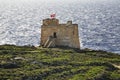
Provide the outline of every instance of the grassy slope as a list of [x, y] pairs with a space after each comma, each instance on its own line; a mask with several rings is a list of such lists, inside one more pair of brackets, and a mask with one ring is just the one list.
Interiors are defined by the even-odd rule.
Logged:
[[58, 48], [48, 49], [29, 47], [21, 47], [5, 45], [6, 46], [0, 46], [0, 80], [120, 80], [120, 69], [117, 68], [112, 65], [113, 64], [120, 65], [120, 55], [105, 52], [101, 51], [89, 51], [85, 50], [81, 51], [77, 51], [72, 49], [60, 49]]

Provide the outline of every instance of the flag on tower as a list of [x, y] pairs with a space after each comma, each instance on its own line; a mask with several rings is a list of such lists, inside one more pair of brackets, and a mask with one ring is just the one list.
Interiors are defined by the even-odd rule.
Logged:
[[50, 16], [52, 19], [55, 18], [56, 14], [51, 14]]

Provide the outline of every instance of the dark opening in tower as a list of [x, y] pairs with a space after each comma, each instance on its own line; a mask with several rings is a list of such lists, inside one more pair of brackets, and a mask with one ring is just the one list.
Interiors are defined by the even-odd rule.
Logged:
[[55, 38], [57, 38], [57, 35], [55, 31], [53, 34], [54, 39]]

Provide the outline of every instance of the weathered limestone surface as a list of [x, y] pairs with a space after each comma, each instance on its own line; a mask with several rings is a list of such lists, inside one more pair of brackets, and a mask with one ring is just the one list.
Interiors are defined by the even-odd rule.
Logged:
[[79, 38], [78, 31], [78, 25], [76, 24], [72, 24], [72, 21], [69, 21], [65, 24], [59, 24], [59, 20], [54, 18], [55, 19], [47, 19], [43, 20], [43, 25], [41, 27], [41, 44], [43, 47], [50, 36], [54, 38], [55, 38], [54, 44], [56, 45], [54, 46], [65, 46], [73, 48], [80, 48]]

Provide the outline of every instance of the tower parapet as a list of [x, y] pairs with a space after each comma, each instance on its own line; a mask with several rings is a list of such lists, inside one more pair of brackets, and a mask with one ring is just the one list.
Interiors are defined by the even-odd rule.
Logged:
[[47, 25], [45, 26], [50, 25], [59, 25], [59, 20], [54, 18], [52, 19], [51, 19], [47, 18], [49, 19], [44, 19], [43, 21], [43, 25]]

